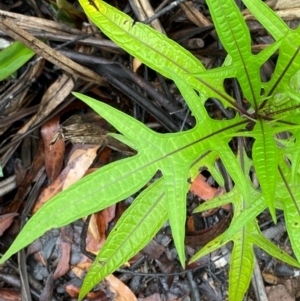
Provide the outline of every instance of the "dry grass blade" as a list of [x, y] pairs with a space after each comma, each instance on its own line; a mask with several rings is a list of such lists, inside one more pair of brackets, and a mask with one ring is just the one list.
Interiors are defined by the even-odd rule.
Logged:
[[[13, 21], [15, 25], [25, 30], [29, 33], [38, 38], [47, 39], [51, 41], [61, 41], [59, 42], [75, 41], [79, 44], [89, 45], [96, 47], [106, 47], [118, 53], [123, 51], [116, 44], [109, 40], [98, 37], [82, 37], [87, 36], [80, 30], [72, 27], [65, 24], [53, 21], [35, 17], [0, 10], [0, 14], [4, 16], [9, 20]], [[5, 34], [0, 32], [0, 36]], [[81, 38], [80, 40], [77, 38]], [[91, 27], [90, 25], [87, 26]]]
[[[14, 138], [18, 138], [18, 136], [27, 132], [28, 130], [47, 118], [50, 113], [61, 103], [62, 103], [72, 90], [74, 86], [74, 83], [72, 78], [64, 74], [64, 75], [55, 82], [49, 88], [45, 93], [38, 111], [18, 132]], [[7, 149], [5, 153], [0, 157], [0, 165], [4, 166], [10, 157], [12, 152], [16, 149], [19, 143], [15, 143], [14, 145]]]
[[91, 70], [80, 65], [76, 63], [42, 42], [27, 32], [16, 25], [11, 21], [6, 18], [5, 16], [1, 15], [0, 18], [0, 29], [7, 33], [11, 37], [21, 42], [41, 56], [63, 70], [76, 77], [79, 77], [87, 81], [92, 82], [99, 84], [103, 83], [103, 78], [96, 73]]

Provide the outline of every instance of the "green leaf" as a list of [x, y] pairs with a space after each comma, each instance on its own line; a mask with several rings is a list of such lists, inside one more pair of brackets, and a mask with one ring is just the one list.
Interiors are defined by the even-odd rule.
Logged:
[[[183, 266], [185, 261], [184, 248], [184, 230], [186, 209], [185, 205], [185, 201], [188, 185], [187, 181], [189, 168], [192, 162], [196, 160], [203, 151], [209, 149], [213, 149], [210, 139], [216, 129], [222, 128], [222, 133], [218, 133], [218, 137], [236, 130], [243, 126], [243, 123], [237, 122], [238, 118], [227, 121], [219, 121], [211, 120], [211, 128], [212, 134], [208, 134], [199, 121], [194, 129], [184, 132], [173, 134], [159, 134], [147, 129], [144, 125], [121, 112], [86, 96], [75, 93], [73, 94], [84, 101], [103, 117], [108, 120], [111, 124], [128, 138], [138, 138], [136, 148], [139, 152], [140, 160], [135, 159], [136, 169], [142, 172], [145, 169], [153, 168], [153, 174], [160, 169], [164, 177], [164, 183], [166, 191], [166, 196], [168, 200], [168, 215], [171, 227], [174, 232], [173, 236], [180, 260]], [[188, 86], [182, 89], [194, 97], [197, 97], [195, 93]], [[227, 148], [227, 142], [224, 138], [223, 146]], [[220, 142], [214, 144], [217, 149], [220, 145]], [[243, 184], [240, 177], [236, 182]], [[204, 133], [207, 135], [202, 137], [200, 133]], [[206, 127], [208, 121], [206, 120]]]
[[277, 173], [278, 157], [278, 150], [275, 141], [273, 137], [273, 131], [270, 125], [264, 123], [260, 121], [256, 123], [253, 133], [258, 133], [255, 136], [255, 142], [253, 146], [253, 161], [255, 168], [256, 173], [259, 180], [265, 201], [270, 211], [272, 217], [275, 222], [276, 220], [275, 207], [274, 203], [275, 187]]
[[[140, 22], [136, 22], [126, 14], [109, 5], [103, 1], [94, 1], [97, 8], [86, 0], [79, 0], [79, 1], [88, 17], [97, 25], [101, 26], [101, 30], [113, 40], [118, 45], [132, 55], [140, 59], [148, 66], [166, 76], [165, 68], [168, 68], [179, 74], [189, 72], [196, 73], [205, 69], [201, 62], [189, 52], [175, 42], [148, 26]], [[135, 51], [139, 48], [140, 52]]]
[[[292, 173], [291, 167], [282, 161], [279, 168], [279, 177], [280, 181], [278, 181], [276, 189], [276, 199], [281, 202], [282, 208], [284, 212], [285, 221], [287, 229], [288, 234], [293, 248], [294, 253], [297, 259], [300, 260], [299, 237], [300, 213], [300, 204], [299, 200], [300, 196], [300, 177], [298, 172], [295, 176]], [[292, 150], [287, 149], [283, 149], [282, 153], [288, 153]]]
[[149, 67], [167, 77], [169, 76], [169, 70], [184, 78], [194, 88], [201, 93], [202, 99], [206, 99], [209, 97], [216, 97], [221, 100], [224, 104], [232, 106], [235, 102], [234, 99], [227, 94], [217, 78], [211, 79], [208, 82], [200, 78], [196, 78], [189, 74], [196, 74], [206, 70], [201, 62], [188, 51], [170, 39], [143, 23], [135, 22], [127, 15], [119, 11], [103, 1], [94, 1], [95, 5], [91, 4], [88, 0], [79, 0], [89, 18], [107, 35], [116, 43], [133, 56], [137, 58]]
[[[229, 287], [229, 300], [242, 300], [251, 280], [252, 273], [254, 265], [254, 245], [258, 246], [273, 256], [294, 266], [299, 267], [299, 263], [287, 254], [282, 251], [263, 236], [254, 217], [250, 218], [245, 213], [252, 214], [255, 209], [257, 214], [262, 212], [256, 208], [257, 203], [264, 204], [259, 192], [252, 187], [248, 187], [251, 192], [251, 197], [257, 198], [256, 205], [245, 201], [235, 188], [226, 194], [207, 202], [196, 208], [195, 212], [200, 212], [212, 208], [223, 205], [229, 202], [233, 203], [234, 207], [234, 215], [229, 229], [209, 243], [193, 256], [190, 261], [192, 262], [205, 255], [221, 247], [230, 241], [233, 241], [233, 247], [232, 254], [230, 258]], [[241, 160], [246, 159], [243, 165], [245, 166], [245, 174], [248, 174], [250, 167], [249, 161], [244, 153], [239, 159]], [[261, 211], [265, 208], [260, 207]], [[243, 224], [239, 225], [241, 221]]]
[[[267, 95], [272, 95], [279, 91], [292, 92], [288, 89], [292, 77], [296, 74], [300, 66], [300, 57], [299, 53], [300, 47], [300, 27], [295, 30], [291, 30], [264, 2], [260, 1], [243, 0], [243, 1], [250, 11], [254, 14], [257, 19], [270, 33], [274, 37], [276, 41], [283, 40], [280, 47], [279, 56], [277, 61], [276, 68], [271, 80], [265, 84], [264, 89]], [[295, 97], [291, 95], [293, 99]]]
[[[141, 123], [125, 114], [103, 103], [97, 102], [91, 98], [77, 93], [73, 94], [84, 101], [99, 114], [106, 119], [128, 139], [134, 141], [138, 152], [136, 156], [113, 163], [86, 177], [61, 194], [53, 198], [51, 202], [46, 203], [41, 210], [31, 218], [24, 228], [22, 234], [18, 236], [14, 243], [8, 251], [2, 258], [0, 262], [4, 261], [16, 252], [40, 236], [46, 231], [54, 227], [60, 227], [82, 217], [107, 207], [131, 195], [145, 185], [158, 170], [162, 171], [166, 196], [168, 200], [168, 216], [170, 220], [172, 230], [176, 231], [173, 235], [180, 260], [183, 266], [185, 261], [184, 242], [185, 206], [185, 199], [188, 187], [187, 179], [189, 166], [204, 152], [209, 149], [213, 149], [213, 145], [220, 148], [220, 141], [216, 140], [212, 145], [211, 137], [215, 135], [222, 137], [243, 127], [244, 122], [238, 122], [239, 118], [221, 121], [212, 120], [212, 126], [208, 132], [200, 121], [194, 129], [184, 132], [172, 134], [159, 134], [154, 132]], [[222, 142], [226, 148], [227, 142], [225, 138]], [[89, 187], [88, 195], [84, 187]], [[98, 201], [98, 195], [101, 195], [101, 202]], [[78, 206], [83, 209], [78, 211]], [[32, 229], [36, 230], [32, 234]]]
[[[136, 23], [128, 16], [100, 0], [79, 0], [86, 14], [105, 34], [124, 49], [147, 65], [175, 82], [196, 120], [196, 127], [184, 132], [163, 134], [152, 131], [143, 124], [123, 113], [89, 97], [76, 93], [77, 97], [86, 103], [116, 128], [120, 134], [111, 134], [117, 139], [137, 150], [137, 155], [108, 165], [81, 180], [54, 198], [32, 217], [0, 262], [4, 261], [52, 227], [59, 227], [79, 218], [102, 209], [144, 189], [125, 213], [101, 250], [87, 277], [81, 293], [81, 298], [94, 285], [140, 250], [155, 234], [164, 222], [169, 219], [173, 238], [181, 265], [185, 263], [184, 233], [186, 216], [186, 194], [189, 188], [188, 177], [194, 179], [200, 170], [207, 169], [221, 186], [225, 183], [215, 163], [221, 161], [235, 186], [228, 193], [200, 206], [198, 211], [231, 202], [234, 209], [232, 223], [227, 231], [209, 243], [194, 256], [193, 260], [218, 248], [231, 240], [234, 242], [229, 275], [229, 300], [241, 300], [249, 285], [254, 263], [253, 245], [257, 245], [276, 257], [297, 267], [299, 263], [283, 252], [262, 236], [255, 218], [268, 206], [275, 221], [275, 207], [284, 210], [289, 237], [298, 260], [300, 256], [299, 230], [300, 214], [298, 201], [299, 187], [299, 157], [300, 77], [298, 71], [300, 67], [300, 30], [291, 30], [260, 0], [244, 1], [250, 9], [276, 41], [258, 54], [253, 55], [251, 51], [251, 38], [246, 24], [233, 0], [207, 0], [216, 30], [227, 54], [222, 67], [206, 70], [200, 61], [183, 48], [145, 24]], [[230, 120], [212, 119], [208, 113], [206, 103], [209, 98], [218, 98], [224, 106], [233, 108], [236, 116]], [[248, 110], [225, 91], [224, 80], [235, 77], [239, 83], [242, 95], [251, 106]], [[260, 69], [276, 50], [279, 54], [272, 78], [267, 82], [261, 82]], [[249, 175], [255, 173], [260, 187], [254, 188]], [[144, 188], [158, 172], [162, 178]], [[242, 147], [242, 140], [247, 143], [249, 159]]]
[[223, 0], [208, 0], [207, 2], [219, 37], [224, 47], [233, 60], [231, 69], [235, 71], [235, 75], [243, 91], [243, 93], [247, 100], [256, 108], [258, 107], [261, 92], [260, 69], [261, 65], [275, 52], [279, 45], [275, 43], [271, 46], [267, 48], [258, 55], [253, 55], [251, 51], [251, 37], [246, 23], [238, 8], [233, 0], [221, 1]]
[[26, 63], [34, 54], [34, 52], [30, 49], [26, 47], [21, 43], [17, 41], [13, 43], [8, 47], [1, 51], [0, 52], [0, 81], [5, 79], [11, 75]]
[[285, 23], [279, 16], [275, 14], [271, 8], [263, 2], [262, 1], [244, 0], [243, 1], [243, 2], [252, 13], [255, 17], [265, 28], [269, 30], [270, 34], [277, 40], [281, 38], [286, 35], [289, 30], [288, 26]]
[[[0, 262], [4, 262], [15, 253], [26, 246], [52, 228], [57, 228], [69, 224], [75, 220], [106, 208], [119, 201], [129, 196], [143, 187], [151, 178], [154, 171], [149, 173], [145, 170], [142, 172], [132, 171], [132, 167], [137, 156], [125, 159], [119, 162], [115, 162], [102, 168], [100, 173], [95, 172], [83, 178], [82, 180], [71, 186], [65, 191], [53, 198], [43, 206], [43, 210], [39, 210], [26, 224], [21, 233], [9, 249], [0, 260]], [[118, 174], [115, 173], [116, 170], [120, 170]]]
[[294, 147], [293, 147], [291, 152], [293, 165], [292, 166], [292, 183], [294, 183], [296, 178], [297, 172], [299, 170], [300, 164], [300, 132], [296, 133], [295, 132], [296, 141], [294, 141]]
[[102, 279], [113, 272], [137, 253], [147, 244], [167, 220], [167, 205], [163, 182], [163, 179], [159, 179], [141, 193], [121, 217], [108, 237], [104, 245], [98, 254], [84, 281], [79, 298], [80, 300]]

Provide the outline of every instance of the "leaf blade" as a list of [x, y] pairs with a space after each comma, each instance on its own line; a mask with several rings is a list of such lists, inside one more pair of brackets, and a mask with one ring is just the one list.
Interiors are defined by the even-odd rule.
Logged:
[[[29, 244], [52, 228], [56, 228], [61, 227], [70, 223], [77, 219], [106, 208], [122, 199], [127, 197], [143, 187], [151, 178], [156, 171], [150, 168], [145, 174], [144, 170], [136, 173], [136, 172], [129, 171], [128, 176], [120, 175], [111, 180], [113, 169], [113, 175], [115, 169], [122, 169], [128, 171], [132, 169], [131, 165], [136, 158], [133, 157], [112, 163], [85, 177], [76, 183], [72, 185], [62, 193], [57, 195], [45, 204], [26, 224], [22, 231], [17, 237], [6, 253], [3, 256], [0, 260], [1, 264], [21, 249]], [[102, 202], [98, 202], [98, 193], [102, 193]], [[86, 187], [89, 187], [89, 192], [86, 191]], [[125, 191], [123, 187], [128, 187]], [[80, 205], [80, 210], [77, 209]]]
[[167, 210], [165, 190], [162, 177], [143, 191], [121, 217], [112, 231], [109, 235], [104, 245], [98, 254], [84, 281], [79, 297], [79, 301], [99, 282], [108, 275], [131, 258], [147, 244], [167, 220]]
[[0, 81], [5, 79], [16, 71], [26, 63], [35, 53], [30, 49], [24, 46], [21, 42], [17, 41], [13, 43], [8, 47], [1, 51], [0, 52], [0, 67], [1, 71], [0, 76]]
[[[196, 59], [193, 55], [175, 42], [148, 26], [139, 22], [134, 23], [133, 19], [103, 1], [98, 0], [94, 0], [98, 10], [86, 0], [78, 0], [88, 16], [97, 26], [115, 42], [128, 52], [142, 61], [148, 66], [159, 72], [163, 75], [167, 76], [163, 68], [166, 67], [180, 73], [192, 72], [193, 73], [205, 69], [200, 61]], [[135, 50], [140, 48], [140, 54]]]
[[270, 211], [270, 213], [274, 221], [276, 221], [276, 217], [274, 199], [277, 174], [278, 158], [278, 150], [275, 141], [273, 137], [273, 130], [271, 126], [259, 120], [256, 124], [253, 133], [255, 140], [253, 147], [253, 161], [255, 168], [257, 176], [258, 177], [265, 201]]

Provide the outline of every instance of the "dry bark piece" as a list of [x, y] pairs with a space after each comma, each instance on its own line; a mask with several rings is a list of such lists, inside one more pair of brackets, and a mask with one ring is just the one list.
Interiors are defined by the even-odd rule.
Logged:
[[17, 187], [18, 186], [16, 180], [16, 176], [14, 175], [9, 177], [4, 180], [0, 181], [0, 197], [11, 191]]
[[[123, 53], [124, 51], [118, 46], [113, 42], [107, 39], [101, 38], [98, 35], [94, 37], [84, 37], [78, 41], [78, 37], [86, 35], [83, 31], [72, 27], [64, 23], [61, 23], [43, 18], [34, 17], [15, 13], [4, 10], [0, 10], [0, 14], [13, 21], [16, 25], [25, 30], [37, 38], [41, 38], [46, 39], [49, 41], [56, 41], [65, 42], [70, 41], [77, 40], [76, 43], [81, 44], [107, 49], [108, 48], [114, 53]], [[85, 24], [84, 22], [83, 27], [91, 28], [90, 24]], [[99, 31], [98, 28], [95, 30]]]
[[[270, 0], [265, 2], [268, 5], [276, 12], [279, 17], [285, 21], [289, 21], [298, 20], [300, 17], [300, 3], [299, 1], [287, 0]], [[244, 19], [247, 20], [256, 20], [256, 18], [252, 15], [248, 9], [246, 9], [241, 13], [244, 15]]]
[[286, 288], [284, 285], [280, 284], [281, 285], [276, 285], [271, 287], [267, 287], [266, 289], [268, 298], [268, 300], [277, 301], [283, 301], [281, 300], [290, 301], [295, 301], [295, 298], [291, 297]]
[[265, 2], [265, 3], [273, 9], [276, 10], [291, 9], [296, 8], [300, 8], [300, 3], [299, 1], [289, 0], [269, 0]]
[[48, 276], [45, 287], [44, 288], [40, 296], [39, 301], [47, 301], [52, 299], [54, 284], [54, 280], [53, 273], [50, 273]]
[[182, 10], [183, 10], [189, 20], [199, 27], [208, 26], [213, 24], [200, 12], [196, 9], [191, 1], [190, 1], [179, 4]]
[[71, 225], [69, 225], [62, 228], [61, 227], [60, 234], [60, 258], [57, 266], [54, 273], [53, 278], [56, 279], [64, 275], [69, 271], [70, 267], [69, 263], [70, 261], [70, 255], [73, 237], [73, 230]]
[[156, 242], [155, 240], [151, 240], [147, 245], [147, 246], [142, 249], [141, 252], [143, 254], [147, 255], [149, 259], [150, 258], [153, 259], [157, 259], [161, 257], [162, 254], [166, 251], [165, 247], [164, 247]]

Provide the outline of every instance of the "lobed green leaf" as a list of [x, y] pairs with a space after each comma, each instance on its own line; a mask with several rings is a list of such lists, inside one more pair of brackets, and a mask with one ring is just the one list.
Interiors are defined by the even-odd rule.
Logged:
[[[299, 246], [300, 204], [298, 204], [299, 194], [299, 129], [300, 77], [298, 73], [300, 66], [300, 29], [292, 31], [260, 0], [243, 0], [246, 5], [271, 34], [276, 41], [258, 54], [252, 55], [249, 30], [233, 0], [207, 0], [219, 38], [228, 54], [222, 67], [207, 71], [197, 58], [162, 34], [143, 24], [134, 22], [130, 17], [102, 1], [79, 0], [87, 15], [104, 33], [124, 49], [147, 65], [175, 82], [197, 121], [195, 128], [184, 132], [164, 134], [155, 133], [143, 124], [119, 111], [91, 98], [77, 93], [73, 93], [112, 124], [120, 133], [113, 136], [138, 151], [137, 155], [108, 165], [83, 179], [47, 203], [28, 223], [0, 262], [6, 259], [51, 228], [65, 225], [76, 219], [114, 204], [141, 189], [159, 170], [163, 176], [140, 194], [122, 217], [99, 253], [85, 281], [80, 297], [84, 296], [94, 285], [140, 250], [155, 234], [165, 221], [169, 219], [175, 244], [181, 264], [185, 263], [184, 232], [186, 213], [186, 194], [189, 188], [188, 177], [195, 178], [199, 168], [207, 168], [219, 183], [224, 185], [224, 180], [215, 165], [216, 160], [220, 159], [236, 185], [230, 192], [200, 206], [199, 211], [231, 202], [234, 208], [232, 223], [227, 231], [209, 243], [191, 259], [195, 260], [232, 240], [234, 244], [231, 258], [229, 278], [229, 300], [241, 300], [249, 285], [254, 264], [253, 246], [257, 245], [276, 257], [298, 267], [298, 262], [280, 250], [262, 235], [255, 219], [267, 206], [276, 221], [275, 208], [283, 209], [289, 234], [296, 257], [300, 259]], [[218, 120], [210, 118], [204, 103], [211, 97], [217, 98], [226, 106], [230, 106], [238, 111], [232, 120]], [[248, 111], [225, 91], [223, 81], [233, 77], [237, 78], [242, 90], [243, 97], [253, 106]], [[239, 145], [238, 157], [228, 144], [234, 137], [249, 137], [255, 139], [252, 149], [252, 163]], [[260, 68], [278, 49], [279, 55], [274, 73], [269, 82], [261, 83]], [[260, 186], [261, 191], [254, 188], [249, 177], [250, 167], [254, 167]], [[289, 139], [282, 138], [282, 131], [288, 131]]]

